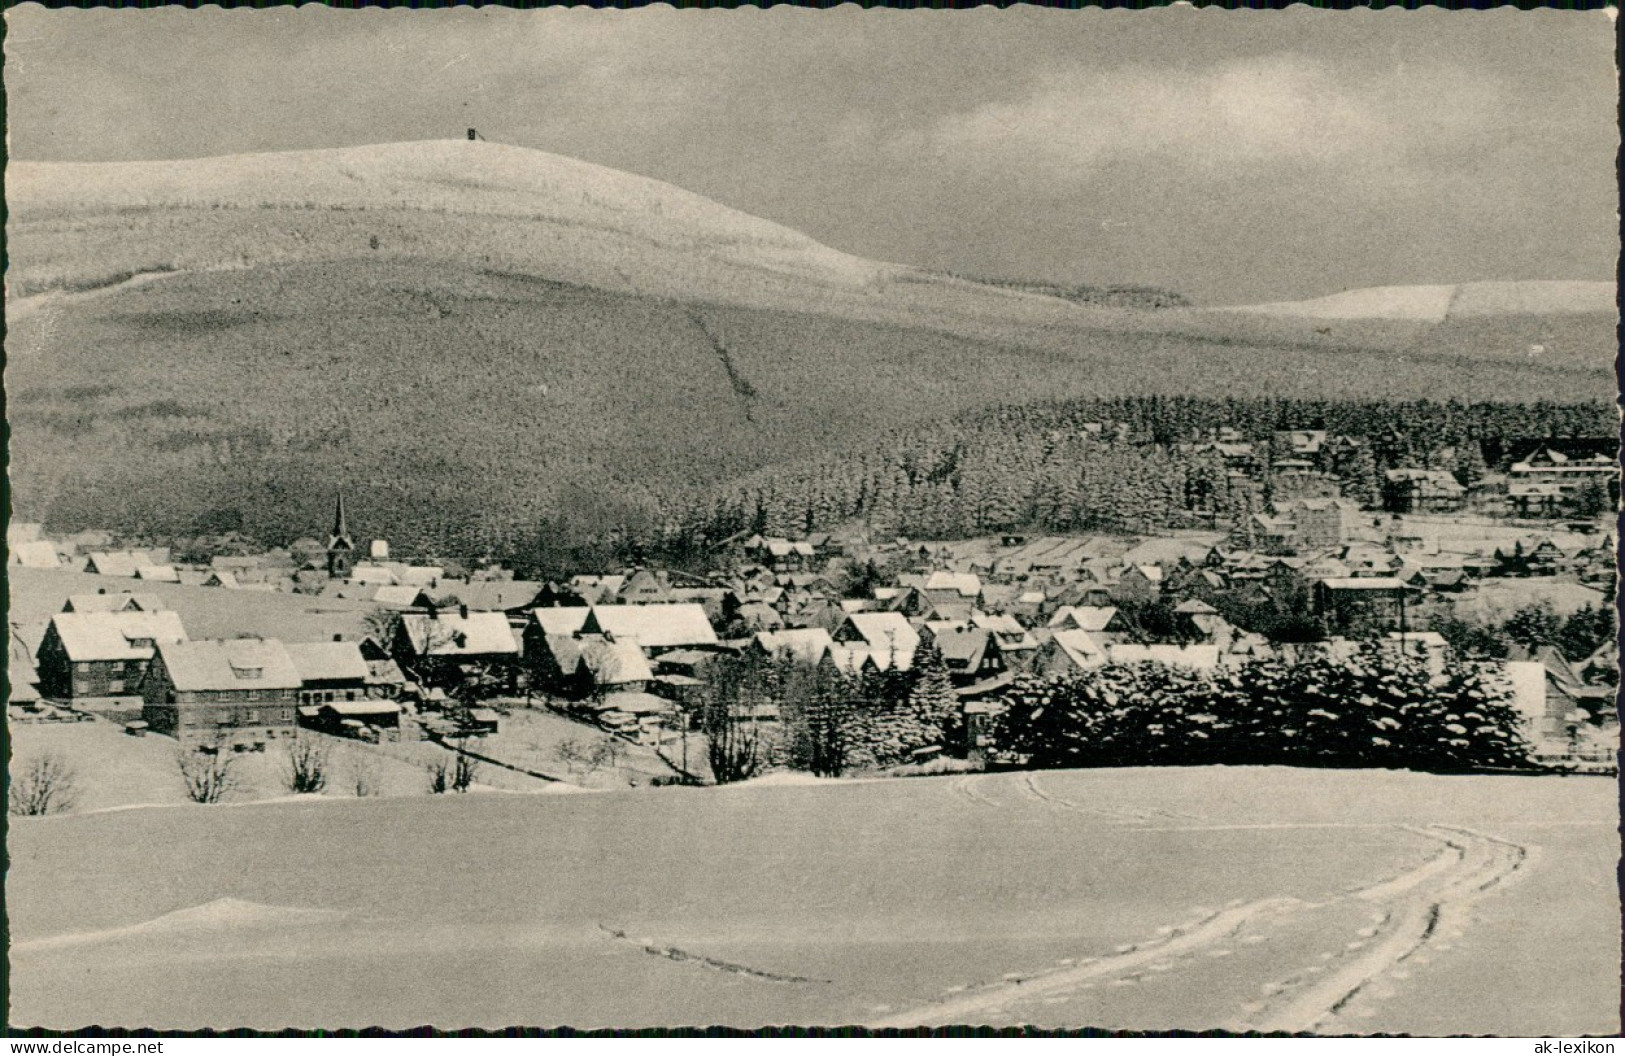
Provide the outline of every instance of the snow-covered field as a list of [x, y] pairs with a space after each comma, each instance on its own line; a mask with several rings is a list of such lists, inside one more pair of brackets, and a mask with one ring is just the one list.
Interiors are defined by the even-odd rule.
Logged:
[[762, 1024], [1034, 1023], [1048, 1026], [1556, 1034], [1617, 1032], [1619, 965], [1615, 786], [1607, 780], [1209, 768], [1013, 773], [883, 781], [634, 790], [570, 796], [491, 795], [262, 803], [226, 809], [181, 806], [13, 822], [8, 886], [13, 1024], [183, 1027]]

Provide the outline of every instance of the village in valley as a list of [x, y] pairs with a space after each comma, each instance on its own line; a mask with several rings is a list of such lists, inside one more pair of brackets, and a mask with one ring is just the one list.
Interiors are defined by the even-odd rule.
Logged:
[[[1612, 439], [1534, 438], [1466, 479], [1446, 468], [1387, 469], [1376, 508], [1343, 497], [1336, 477], [1317, 469], [1333, 449], [1361, 442], [1319, 430], [1286, 430], [1255, 440], [1229, 429], [1183, 446], [1222, 458], [1233, 490], [1255, 488], [1257, 513], [1152, 535], [1014, 533], [945, 541], [902, 538], [858, 523], [792, 538], [742, 533], [717, 545], [708, 573], [658, 567], [592, 568], [545, 582], [497, 565], [394, 554], [382, 531], [338, 494], [330, 531], [271, 549], [231, 535], [162, 547], [97, 531], [58, 536], [21, 522], [7, 532], [12, 598], [9, 709], [16, 755], [42, 785], [38, 810], [66, 809], [82, 790], [101, 806], [122, 805], [121, 758], [142, 758], [149, 793], [171, 769], [169, 796], [204, 802], [314, 792], [364, 795], [734, 782], [794, 770], [819, 776], [945, 773], [1024, 765], [1035, 753], [999, 719], [1031, 687], [1119, 672], [1169, 671], [1200, 685], [1313, 664], [1405, 667], [1438, 684], [1463, 668], [1482, 672], [1496, 687], [1485, 697], [1514, 709], [1525, 768], [1609, 770], [1616, 741], [1615, 537], [1606, 513], [1618, 500]], [[1176, 737], [1143, 762], [1225, 761], [1187, 754]]]
[[6, 8], [6, 1013], [13, 1032], [533, 1038], [550, 1032], [1009, 1033], [1577, 1037], [1619, 1033], [1620, 462], [1616, 20], [1597, 10], [1355, 19], [1303, 5], [1257, 20], [1173, 6], [1119, 18], [1029, 4], [971, 19], [841, 10], [400, 10], [375, 19], [307, 3], [296, 15], [132, 10], [92, 20], [26, 2]]

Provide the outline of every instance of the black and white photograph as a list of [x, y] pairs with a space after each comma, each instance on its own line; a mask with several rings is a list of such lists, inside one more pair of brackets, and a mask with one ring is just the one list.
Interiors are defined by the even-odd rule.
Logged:
[[11, 1030], [348, 1031], [807, 1029], [1539, 1037], [1615, 1037], [1622, 1028], [1619, 794], [1618, 9], [1450, 10], [676, 9], [53, 9], [27, 2], [4, 10], [5, 410], [8, 438], [5, 907]]

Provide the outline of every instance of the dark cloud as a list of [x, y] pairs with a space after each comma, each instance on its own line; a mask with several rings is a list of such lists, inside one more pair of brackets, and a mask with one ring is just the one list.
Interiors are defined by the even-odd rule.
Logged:
[[1315, 296], [1349, 286], [1496, 278], [1601, 278], [1612, 274], [1616, 254], [1613, 30], [1602, 14], [1542, 12], [1085, 12], [676, 11], [663, 5], [633, 12], [545, 11], [52, 11], [26, 4], [6, 12], [11, 147], [16, 158], [82, 160], [164, 158], [454, 136], [475, 124], [491, 139], [567, 154], [667, 180], [863, 255], [973, 273], [1079, 281], [1160, 283], [1212, 302]]

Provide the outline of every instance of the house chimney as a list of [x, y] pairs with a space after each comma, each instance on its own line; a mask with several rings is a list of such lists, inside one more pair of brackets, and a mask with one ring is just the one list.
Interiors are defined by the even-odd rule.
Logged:
[[333, 642], [343, 642], [343, 635], [339, 633], [335, 633], [333, 636]]
[[459, 613], [461, 619], [466, 620], [469, 618], [469, 607], [465, 604], [460, 606]]
[[98, 595], [106, 595], [106, 587], [99, 587], [97, 591]]

